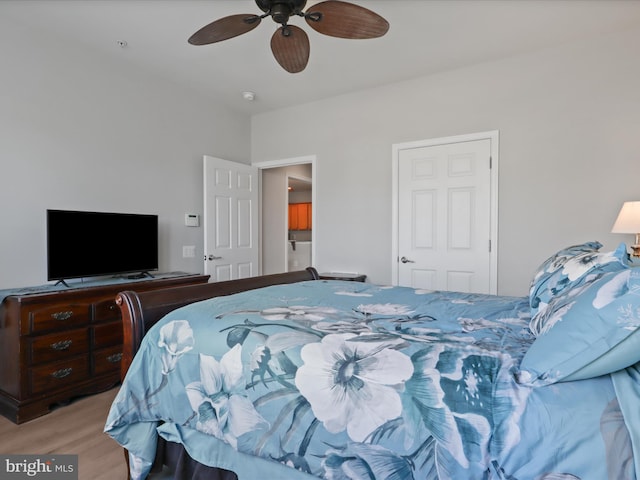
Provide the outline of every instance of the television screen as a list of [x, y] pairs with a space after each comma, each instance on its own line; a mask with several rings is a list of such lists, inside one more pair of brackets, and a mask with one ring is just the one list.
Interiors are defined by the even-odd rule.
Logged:
[[60, 210], [47, 210], [47, 254], [48, 280], [56, 280], [126, 273], [144, 273], [158, 269], [158, 216], [154, 215]]

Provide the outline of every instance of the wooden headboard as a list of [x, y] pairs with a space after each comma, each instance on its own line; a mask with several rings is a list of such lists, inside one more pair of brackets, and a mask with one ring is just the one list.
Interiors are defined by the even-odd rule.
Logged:
[[309, 267], [305, 270], [253, 277], [235, 280], [179, 287], [168, 288], [145, 292], [125, 291], [119, 293], [116, 298], [116, 302], [122, 313], [124, 340], [121, 365], [121, 379], [123, 379], [148, 329], [160, 320], [167, 313], [185, 305], [215, 297], [222, 296], [272, 285], [293, 283], [303, 281], [320, 279], [318, 273], [313, 267]]

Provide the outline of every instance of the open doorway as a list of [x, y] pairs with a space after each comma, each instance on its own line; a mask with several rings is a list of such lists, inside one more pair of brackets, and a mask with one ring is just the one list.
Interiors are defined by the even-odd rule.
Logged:
[[296, 271], [312, 265], [312, 234], [313, 230], [312, 199], [312, 185], [311, 178], [288, 174], [287, 180], [288, 188], [288, 220], [287, 237], [288, 241], [287, 250], [287, 271]]
[[[282, 273], [286, 271], [303, 269], [309, 266], [315, 266], [315, 234], [317, 230], [315, 192], [315, 155], [284, 160], [264, 162], [253, 164], [259, 168], [260, 194], [261, 270], [262, 274]], [[291, 230], [289, 225], [290, 183], [293, 188], [291, 203], [304, 203], [309, 212], [309, 226], [302, 229]], [[309, 250], [310, 258], [305, 254], [305, 250]], [[294, 251], [292, 240], [296, 242]]]

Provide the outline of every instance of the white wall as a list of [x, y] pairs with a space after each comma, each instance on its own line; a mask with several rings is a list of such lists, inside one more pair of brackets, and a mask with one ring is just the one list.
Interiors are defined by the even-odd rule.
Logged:
[[[610, 250], [621, 241], [632, 242], [633, 237], [609, 233], [623, 200], [640, 200], [640, 61], [640, 30], [630, 30], [555, 49], [476, 66], [254, 116], [252, 120], [252, 162], [316, 154], [316, 266], [321, 270], [358, 271], [367, 274], [370, 282], [391, 283], [391, 147], [396, 143], [493, 130], [500, 131], [499, 243], [498, 290], [500, 294], [526, 295], [532, 270], [554, 251], [572, 243], [598, 239]], [[277, 133], [287, 131], [287, 142], [282, 142]]]
[[[46, 283], [46, 255], [45, 210], [51, 208], [159, 214], [160, 225], [160, 270], [202, 272], [203, 238], [202, 228], [184, 227], [184, 213], [202, 213], [202, 155], [206, 154], [247, 163], [249, 159], [250, 120], [133, 68], [95, 56], [80, 46], [27, 29], [0, 17], [0, 57], [2, 61], [0, 80], [0, 289]], [[196, 258], [182, 259], [182, 245], [196, 245]]]
[[[56, 208], [159, 213], [161, 224], [161, 270], [202, 271], [202, 229], [183, 227], [183, 214], [202, 212], [202, 154], [243, 162], [259, 162], [316, 155], [316, 265], [320, 270], [361, 271], [376, 283], [391, 283], [391, 144], [496, 129], [500, 131], [500, 172], [499, 293], [525, 294], [532, 269], [554, 250], [571, 243], [599, 238], [608, 249], [633, 237], [608, 233], [623, 200], [640, 199], [640, 139], [640, 31], [632, 30], [557, 49], [486, 64], [255, 116], [251, 121], [159, 79], [95, 56], [79, 46], [29, 30], [0, 17], [0, 278], [0, 289], [46, 282], [45, 209]], [[182, 259], [182, 245], [196, 245], [196, 258]], [[277, 134], [287, 131], [286, 143]]]

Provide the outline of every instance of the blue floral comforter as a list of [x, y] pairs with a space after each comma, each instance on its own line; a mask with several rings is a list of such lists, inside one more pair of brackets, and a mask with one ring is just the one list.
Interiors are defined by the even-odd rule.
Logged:
[[518, 385], [514, 379], [520, 360], [534, 339], [528, 328], [530, 306], [525, 298], [427, 291], [340, 281], [310, 281], [261, 289], [197, 303], [172, 312], [149, 331], [112, 406], [104, 431], [130, 451], [132, 479], [145, 478], [155, 455], [157, 435], [182, 443], [193, 458], [204, 464], [232, 469], [242, 478], [409, 480], [414, 479], [507, 479], [511, 480], [636, 478], [631, 442], [616, 390], [610, 376], [533, 388]]

